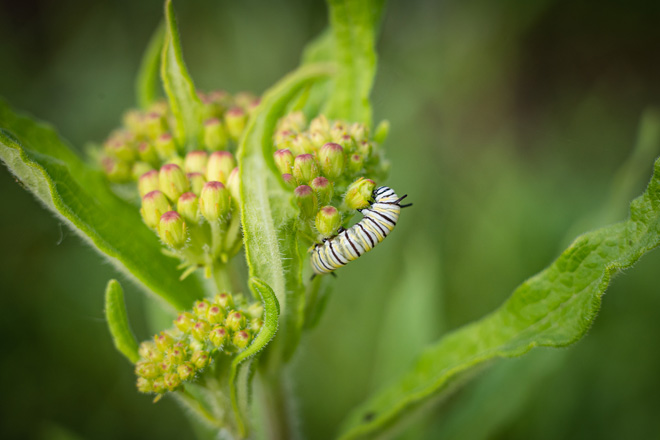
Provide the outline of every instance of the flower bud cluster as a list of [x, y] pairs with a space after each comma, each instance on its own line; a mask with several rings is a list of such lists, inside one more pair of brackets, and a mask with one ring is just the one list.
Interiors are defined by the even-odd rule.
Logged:
[[245, 349], [263, 326], [263, 306], [259, 301], [248, 305], [240, 294], [235, 299], [229, 293], [220, 293], [212, 301], [206, 300], [196, 302], [191, 312], [182, 312], [174, 322], [174, 327], [155, 335], [153, 341], [147, 341], [140, 344], [139, 352], [141, 359], [136, 363], [137, 387], [140, 392], [162, 394], [168, 391], [174, 391], [185, 383], [194, 380], [217, 356], [222, 354], [231, 356]]
[[333, 237], [345, 225], [356, 210], [364, 208], [372, 201], [372, 192], [375, 187], [374, 180], [384, 178], [389, 166], [382, 153], [380, 146], [387, 136], [387, 123], [382, 123], [376, 128], [374, 137], [370, 135], [369, 129], [365, 124], [328, 120], [323, 114], [308, 123], [301, 112], [294, 112], [279, 120], [274, 139], [274, 161], [285, 182], [294, 188], [294, 195], [303, 223], [308, 225], [311, 233], [323, 238]]
[[[134, 181], [148, 171], [159, 168], [167, 162], [179, 163], [192, 146], [179, 144], [174, 133], [175, 121], [167, 103], [163, 101], [158, 101], [145, 111], [132, 109], [125, 113], [122, 127], [113, 132], [104, 143], [101, 158], [101, 164], [109, 179], [114, 182], [123, 183]], [[209, 152], [229, 149], [236, 144], [245, 127], [249, 116], [259, 103], [259, 99], [246, 92], [239, 93], [233, 96], [223, 91], [215, 91], [207, 94], [197, 93], [202, 103], [203, 131], [203, 143], [196, 148]]]

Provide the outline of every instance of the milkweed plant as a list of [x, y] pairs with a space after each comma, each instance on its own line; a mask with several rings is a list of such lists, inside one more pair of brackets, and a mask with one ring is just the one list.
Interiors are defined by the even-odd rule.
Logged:
[[[313, 328], [323, 312], [334, 272], [379, 244], [407, 216], [419, 215], [422, 210], [407, 210], [399, 216], [403, 195], [385, 186], [390, 164], [386, 157], [387, 121], [374, 124], [369, 96], [376, 70], [375, 39], [383, 8], [381, 1], [328, 0], [330, 28], [306, 48], [301, 65], [260, 96], [252, 93], [196, 89], [184, 62], [172, 1], [165, 2], [164, 22], [156, 31], [145, 52], [137, 83], [137, 107], [124, 112], [120, 125], [83, 158], [74, 153], [52, 128], [14, 111], [4, 101], [0, 105], [0, 155], [8, 168], [40, 201], [174, 314], [170, 327], [154, 329], [154, 336], [139, 343], [130, 328], [120, 282], [110, 279], [105, 294], [106, 321], [117, 349], [134, 367], [136, 391], [157, 400], [174, 397], [215, 438], [298, 438], [292, 392], [282, 377], [305, 332]], [[543, 271], [523, 282], [503, 305], [480, 320], [451, 332], [424, 350], [404, 374], [351, 411], [335, 435], [343, 440], [388, 435], [417, 410], [446, 393], [450, 385], [468, 376], [469, 371], [494, 359], [519, 356], [538, 346], [563, 347], [581, 339], [593, 321], [611, 277], [660, 244], [660, 160], [645, 193], [632, 202], [628, 220], [581, 235]]]

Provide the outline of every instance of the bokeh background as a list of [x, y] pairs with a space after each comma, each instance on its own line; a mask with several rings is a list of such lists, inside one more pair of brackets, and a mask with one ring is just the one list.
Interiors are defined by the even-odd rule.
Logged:
[[[644, 189], [659, 149], [653, 106], [660, 105], [660, 3], [643, 0], [588, 2], [562, 0], [520, 1], [389, 1], [379, 43], [380, 62], [373, 97], [376, 120], [388, 118], [393, 126], [386, 147], [393, 165], [389, 184], [416, 204], [402, 216], [396, 231], [384, 244], [340, 273], [323, 320], [303, 341], [290, 375], [306, 438], [328, 439], [350, 409], [405, 368], [416, 352], [445, 333], [482, 316], [501, 304], [521, 281], [547, 266], [578, 233], [625, 218], [628, 201]], [[172, 399], [155, 403], [135, 391], [132, 368], [113, 348], [103, 317], [103, 289], [116, 271], [21, 188], [4, 167], [0, 169], [0, 335], [0, 437], [44, 439], [191, 438], [191, 425]], [[583, 439], [660, 438], [660, 382], [660, 253], [654, 252], [612, 283], [594, 326], [581, 342], [562, 350], [537, 349], [523, 358], [498, 362], [478, 374], [473, 381], [430, 409], [400, 435], [406, 438], [489, 439]], [[77, 150], [100, 140], [119, 123], [122, 111], [134, 104], [133, 82], [143, 49], [163, 13], [160, 1], [0, 1], [0, 94], [15, 106], [55, 125]], [[262, 91], [297, 65], [304, 44], [325, 28], [325, 6], [319, 1], [175, 1], [187, 63], [198, 88]], [[143, 293], [124, 282], [133, 328], [142, 340], [148, 337]]]

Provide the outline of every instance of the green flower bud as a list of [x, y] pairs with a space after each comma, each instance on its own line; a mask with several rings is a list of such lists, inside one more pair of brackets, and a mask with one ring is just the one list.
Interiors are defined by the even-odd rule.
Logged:
[[188, 312], [183, 312], [177, 316], [174, 322], [175, 326], [181, 331], [185, 333], [189, 332], [194, 324], [195, 320], [194, 315]]
[[209, 159], [207, 167], [206, 177], [208, 181], [216, 181], [226, 183], [229, 175], [236, 166], [236, 162], [232, 154], [227, 151], [217, 151], [212, 153]]
[[232, 342], [235, 347], [239, 349], [244, 349], [250, 344], [251, 336], [249, 332], [245, 330], [234, 333], [232, 340]]
[[317, 195], [319, 204], [324, 205], [329, 204], [333, 196], [333, 187], [329, 180], [321, 176], [314, 179], [310, 184], [311, 188], [315, 191], [316, 195]]
[[354, 139], [359, 142], [360, 141], [368, 138], [369, 133], [368, 128], [365, 124], [356, 122], [349, 127], [349, 133], [352, 137]]
[[185, 349], [181, 343], [178, 343], [171, 348], [168, 352], [166, 356], [168, 362], [173, 365], [177, 365], [183, 362], [186, 356]]
[[195, 224], [199, 221], [198, 200], [197, 196], [192, 192], [186, 192], [179, 197], [177, 204], [177, 210], [186, 222], [191, 224]]
[[349, 161], [348, 167], [351, 172], [353, 173], [357, 173], [361, 171], [363, 167], [364, 162], [364, 158], [360, 155], [358, 154], [354, 154], [350, 156]]
[[155, 379], [152, 383], [152, 388], [153, 392], [158, 393], [164, 393], [167, 389], [164, 381], [163, 378], [157, 378], [159, 379]]
[[344, 150], [341, 145], [334, 143], [325, 143], [320, 149], [318, 153], [319, 161], [324, 175], [331, 179], [334, 179], [338, 177], [343, 173], [345, 160], [344, 157]]
[[237, 331], [245, 328], [246, 322], [246, 318], [242, 312], [235, 310], [230, 311], [227, 316], [225, 320], [225, 325], [229, 330], [233, 331]]
[[383, 119], [378, 125], [374, 133], [374, 141], [382, 145], [387, 138], [389, 133], [390, 125], [389, 121]]
[[354, 151], [356, 148], [357, 143], [356, 142], [351, 136], [346, 134], [341, 137], [340, 142], [346, 152]]
[[348, 209], [354, 210], [366, 208], [372, 200], [372, 193], [375, 187], [375, 183], [371, 180], [361, 177], [350, 185], [344, 197], [344, 202]]
[[290, 150], [286, 149], [281, 149], [274, 152], [274, 157], [275, 163], [280, 173], [284, 174], [291, 173], [293, 168], [294, 157]]
[[256, 99], [257, 99], [253, 93], [245, 91], [242, 91], [235, 94], [234, 99], [235, 103], [240, 107], [245, 109], [246, 108]]
[[127, 141], [124, 137], [117, 137], [108, 141], [105, 146], [105, 151], [110, 155], [122, 161], [126, 162], [130, 162], [134, 161], [137, 157], [137, 151], [133, 146], [131, 142]]
[[303, 154], [296, 156], [294, 161], [293, 176], [300, 185], [306, 184], [319, 175], [319, 173], [317, 165], [313, 155], [309, 154]]
[[321, 235], [326, 238], [334, 236], [341, 225], [341, 216], [336, 208], [332, 206], [325, 206], [320, 209], [316, 216], [315, 223], [316, 228]]
[[282, 177], [285, 183], [293, 187], [296, 185], [295, 179], [294, 179], [292, 174], [291, 174], [285, 173], [287, 174], [282, 174]]
[[131, 180], [132, 175], [131, 171], [131, 167], [128, 163], [110, 158], [111, 157], [105, 157], [101, 160], [101, 164], [109, 180], [113, 182], [121, 183], [126, 182]]
[[311, 153], [314, 151], [314, 146], [310, 139], [306, 135], [298, 133], [291, 141], [290, 147], [294, 154], [299, 155]]
[[140, 211], [145, 224], [149, 227], [153, 229], [157, 228], [159, 225], [161, 216], [166, 212], [171, 210], [171, 207], [167, 198], [160, 190], [155, 190], [146, 194], [142, 199], [142, 206]]
[[210, 360], [209, 355], [206, 351], [202, 350], [197, 350], [199, 351], [194, 352], [191, 358], [191, 363], [198, 369], [203, 369], [208, 365]]
[[155, 144], [155, 148], [158, 154], [162, 160], [167, 160], [177, 154], [177, 148], [174, 140], [171, 134], [166, 133], [161, 135], [156, 139]]
[[137, 134], [141, 134], [144, 129], [144, 125], [143, 121], [145, 116], [140, 110], [132, 109], [125, 112], [122, 119], [123, 125], [133, 132]]
[[161, 362], [159, 362], [159, 366], [162, 372], [165, 373], [172, 371], [173, 365], [166, 356], [165, 356]]
[[177, 373], [172, 372], [164, 375], [163, 379], [166, 386], [169, 391], [174, 391], [181, 383], [181, 379]]
[[155, 343], [151, 341], [146, 341], [141, 343], [138, 350], [139, 354], [142, 358], [157, 362], [162, 359], [162, 354], [157, 348]]
[[184, 173], [178, 165], [169, 163], [161, 167], [159, 174], [159, 183], [161, 191], [173, 202], [177, 200], [185, 192], [189, 191], [189, 183]]
[[200, 211], [206, 220], [210, 222], [224, 219], [230, 211], [230, 196], [229, 192], [221, 182], [211, 181], [204, 184], [199, 201]]
[[330, 124], [328, 120], [325, 115], [320, 115], [313, 119], [310, 123], [309, 130], [312, 132], [319, 132], [327, 135], [330, 129]]
[[195, 323], [192, 329], [191, 333], [194, 338], [199, 341], [205, 341], [208, 336], [211, 326], [205, 321], [200, 320]]
[[228, 332], [224, 327], [220, 325], [216, 325], [211, 331], [209, 335], [209, 339], [213, 345], [217, 348], [221, 346], [228, 340], [229, 336]]
[[281, 118], [278, 124], [278, 129], [293, 132], [299, 132], [304, 130], [306, 123], [306, 119], [302, 111], [294, 111]]
[[240, 107], [235, 107], [228, 110], [225, 114], [225, 123], [229, 134], [232, 139], [237, 140], [241, 135], [245, 127], [247, 121], [247, 117], [246, 113]]
[[191, 151], [186, 154], [184, 165], [185, 173], [191, 173], [195, 172], [205, 174], [208, 160], [208, 154], [204, 151]]
[[229, 191], [232, 198], [235, 202], [240, 204], [240, 187], [239, 172], [239, 168], [235, 167], [230, 173], [227, 182], [227, 187]]
[[221, 121], [216, 118], [205, 120], [204, 125], [204, 143], [207, 148], [212, 151], [220, 150], [227, 145], [228, 137], [227, 131]]
[[184, 381], [191, 379], [194, 377], [195, 371], [194, 365], [190, 362], [185, 362], [177, 367], [177, 373], [181, 380]]
[[148, 136], [152, 139], [155, 139], [166, 132], [166, 124], [164, 119], [160, 113], [154, 112], [150, 112], [145, 119], [146, 131]]
[[155, 170], [151, 170], [141, 175], [138, 181], [138, 188], [140, 196], [143, 197], [148, 193], [154, 191], [159, 190], [159, 173]]
[[136, 383], [138, 391], [144, 393], [149, 393], [153, 392], [153, 382], [143, 377], [138, 377]]
[[157, 165], [159, 161], [159, 156], [157, 151], [155, 147], [149, 142], [141, 142], [138, 146], [138, 153], [141, 160], [148, 163], [153, 165]]
[[317, 211], [318, 207], [318, 203], [317, 198], [312, 188], [306, 185], [299, 185], [294, 191], [294, 195], [296, 202], [299, 207], [301, 211], [301, 216], [304, 218], [313, 218]]
[[198, 196], [200, 196], [204, 185], [206, 184], [206, 180], [204, 176], [200, 173], [188, 173], [186, 176], [190, 184], [191, 191]]
[[209, 323], [214, 324], [218, 324], [223, 322], [226, 317], [226, 313], [225, 309], [217, 305], [211, 305], [208, 310], [206, 317]]
[[295, 137], [295, 133], [291, 131], [287, 130], [280, 130], [275, 133], [274, 140], [274, 144], [280, 149], [287, 149], [291, 144], [292, 139]]
[[158, 349], [162, 352], [166, 351], [173, 345], [174, 341], [172, 337], [167, 333], [161, 332], [154, 337], [154, 341]]
[[356, 150], [358, 154], [365, 158], [369, 157], [370, 156], [372, 151], [372, 147], [371, 143], [367, 140], [361, 140], [357, 145]]
[[263, 314], [264, 310], [263, 304], [260, 302], [254, 302], [249, 306], [247, 310], [247, 314], [252, 318], [261, 318]]
[[137, 375], [149, 379], [153, 379], [157, 377], [161, 374], [161, 371], [157, 364], [151, 361], [141, 361], [136, 364], [135, 371]]
[[209, 302], [205, 300], [200, 300], [202, 301], [197, 301], [194, 303], [193, 310], [196, 316], [200, 318], [205, 318], [207, 314], [210, 307], [210, 306]]
[[250, 328], [254, 333], [254, 334], [258, 333], [263, 326], [264, 322], [262, 318], [255, 318], [250, 321]]
[[228, 293], [220, 293], [215, 296], [214, 301], [214, 302], [222, 308], [226, 309], [234, 306], [234, 301], [232, 295]]
[[133, 163], [131, 170], [132, 177], [134, 180], [138, 180], [142, 175], [154, 169], [153, 168], [150, 164], [149, 164], [145, 162], [139, 161]]
[[168, 246], [174, 249], [179, 249], [185, 246], [187, 239], [187, 228], [183, 219], [176, 211], [168, 211], [161, 216], [158, 230], [160, 239]]

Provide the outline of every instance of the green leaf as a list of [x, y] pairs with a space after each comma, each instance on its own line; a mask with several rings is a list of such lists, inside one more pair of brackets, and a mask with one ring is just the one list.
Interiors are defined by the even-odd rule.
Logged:
[[115, 347], [132, 363], [136, 363], [140, 357], [138, 353], [138, 343], [130, 327], [128, 320], [127, 312], [124, 300], [124, 293], [120, 283], [113, 279], [108, 282], [105, 293], [105, 312], [106, 318]]
[[50, 126], [33, 121], [29, 118], [15, 114], [4, 101], [0, 101], [0, 157], [17, 179], [54, 213], [112, 261], [118, 268], [127, 270], [137, 281], [178, 310], [189, 308], [194, 300], [203, 297], [204, 292], [198, 280], [192, 276], [181, 283], [178, 279], [177, 261], [163, 255], [156, 235], [144, 225], [136, 207], [116, 196], [111, 190], [103, 173], [84, 163], [57, 134]]
[[376, 435], [388, 429], [405, 414], [438, 396], [452, 381], [473, 368], [495, 358], [519, 356], [538, 346], [559, 347], [570, 345], [581, 338], [593, 322], [600, 306], [602, 296], [614, 274], [632, 265], [643, 255], [660, 244], [660, 159], [655, 162], [654, 174], [644, 194], [632, 202], [629, 220], [587, 233], [579, 237], [546, 269], [523, 283], [499, 309], [479, 321], [452, 332], [423, 352], [409, 371], [390, 386], [378, 393], [354, 411], [346, 421], [341, 431], [341, 438], [350, 439]]
[[[323, 112], [328, 118], [362, 122], [371, 125], [372, 113], [369, 97], [373, 84], [376, 71], [377, 56], [375, 50], [376, 29], [382, 10], [384, 1], [380, 0], [362, 1], [340, 0], [329, 0], [329, 18], [334, 40], [334, 60], [338, 66], [338, 71], [329, 95], [329, 99]], [[327, 44], [321, 39], [319, 43], [307, 51], [307, 56], [314, 57], [322, 56], [327, 50]]]
[[183, 60], [180, 38], [171, 0], [167, 0], [165, 4], [165, 35], [161, 59], [161, 77], [171, 110], [175, 118], [176, 140], [188, 150], [193, 150], [201, 142], [202, 130], [202, 105], [190, 76]]
[[165, 26], [161, 23], [155, 31], [150, 40], [143, 56], [136, 80], [135, 88], [137, 103], [142, 109], [146, 109], [157, 100], [160, 93], [159, 77], [161, 60], [161, 54], [164, 43], [165, 31]]
[[247, 260], [251, 277], [261, 279], [272, 288], [280, 303], [285, 320], [286, 335], [291, 337], [294, 345], [301, 330], [304, 313], [304, 295], [301, 276], [302, 262], [299, 256], [295, 223], [299, 213], [293, 202], [292, 191], [284, 182], [274, 163], [272, 137], [278, 118], [284, 114], [287, 105], [302, 88], [329, 74], [331, 67], [324, 65], [308, 65], [287, 76], [265, 93], [262, 102], [248, 124], [237, 153], [240, 169], [241, 212]]
[[277, 331], [280, 311], [279, 303], [272, 289], [264, 282], [255, 278], [250, 278], [249, 285], [255, 297], [260, 297], [264, 305], [264, 324], [258, 334], [248, 348], [236, 356], [232, 363], [229, 378], [229, 383], [232, 406], [236, 415], [238, 428], [242, 436], [247, 435], [247, 426], [246, 422], [250, 391], [251, 370], [250, 366], [256, 354], [262, 350], [270, 341]]

